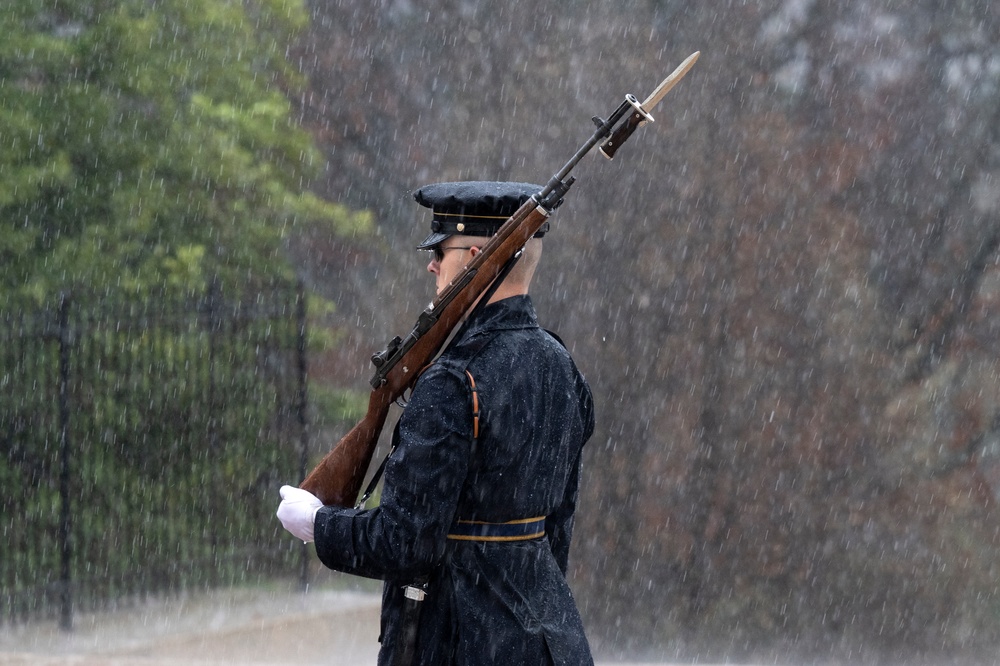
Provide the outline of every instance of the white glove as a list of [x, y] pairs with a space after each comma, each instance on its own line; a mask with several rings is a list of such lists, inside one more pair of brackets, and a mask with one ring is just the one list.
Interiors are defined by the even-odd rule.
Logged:
[[276, 514], [285, 529], [305, 543], [313, 542], [314, 538], [314, 525], [316, 513], [324, 504], [313, 494], [301, 488], [286, 485], [281, 487], [279, 492], [282, 499]]

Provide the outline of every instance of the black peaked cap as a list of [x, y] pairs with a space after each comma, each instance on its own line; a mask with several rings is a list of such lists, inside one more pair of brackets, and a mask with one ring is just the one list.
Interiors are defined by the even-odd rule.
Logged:
[[[542, 186], [528, 183], [487, 181], [463, 181], [429, 184], [413, 192], [414, 199], [421, 205], [432, 209], [433, 215], [430, 234], [416, 247], [423, 249], [433, 247], [453, 235], [460, 235], [489, 237], [495, 234], [506, 220], [532, 196], [542, 190]], [[541, 237], [549, 229], [547, 221], [534, 236]]]

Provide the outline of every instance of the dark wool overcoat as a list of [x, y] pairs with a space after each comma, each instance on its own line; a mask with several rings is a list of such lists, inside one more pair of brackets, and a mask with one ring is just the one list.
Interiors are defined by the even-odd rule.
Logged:
[[[590, 390], [564, 346], [539, 326], [530, 297], [517, 296], [486, 305], [468, 320], [447, 350], [417, 381], [394, 433], [395, 450], [388, 459], [380, 505], [373, 509], [320, 508], [315, 521], [315, 543], [320, 560], [331, 569], [384, 580], [379, 664], [392, 664], [400, 643], [404, 585], [422, 577], [428, 578], [427, 595], [420, 607], [414, 664], [591, 664], [592, 660], [579, 615], [565, 577], [578, 490], [582, 447], [595, 428]], [[506, 522], [544, 516], [544, 535], [530, 540], [481, 542], [447, 538], [457, 521]], [[475, 439], [472, 388], [466, 370], [473, 376], [480, 406], [479, 435]]]

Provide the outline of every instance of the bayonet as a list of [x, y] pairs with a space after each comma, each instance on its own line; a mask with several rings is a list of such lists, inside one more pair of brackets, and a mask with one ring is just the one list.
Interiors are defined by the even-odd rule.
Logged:
[[600, 152], [609, 159], [613, 158], [620, 147], [638, 127], [648, 122], [655, 122], [651, 112], [674, 86], [693, 66], [700, 55], [700, 51], [696, 51], [685, 59], [671, 74], [667, 76], [641, 104], [633, 95], [627, 95], [626, 100], [632, 107], [632, 113], [599, 148]]
[[683, 61], [671, 74], [667, 76], [647, 98], [641, 105], [643, 109], [647, 114], [651, 113], [653, 109], [676, 84], [680, 79], [684, 77], [693, 66], [700, 56], [700, 52], [694, 52]]

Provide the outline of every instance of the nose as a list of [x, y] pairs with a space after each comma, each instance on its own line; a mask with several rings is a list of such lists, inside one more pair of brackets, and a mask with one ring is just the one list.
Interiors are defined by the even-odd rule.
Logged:
[[439, 271], [440, 265], [433, 256], [427, 265], [427, 271], [433, 274], [437, 275]]

